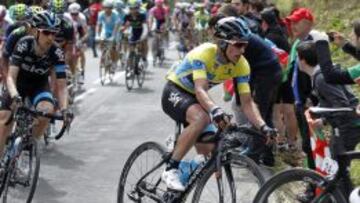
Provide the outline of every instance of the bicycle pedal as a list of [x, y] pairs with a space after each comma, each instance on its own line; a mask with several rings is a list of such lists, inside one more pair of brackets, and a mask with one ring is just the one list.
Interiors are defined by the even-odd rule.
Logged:
[[180, 201], [181, 194], [182, 194], [181, 192], [169, 189], [164, 193], [163, 197], [163, 201], [166, 203], [175, 203]]

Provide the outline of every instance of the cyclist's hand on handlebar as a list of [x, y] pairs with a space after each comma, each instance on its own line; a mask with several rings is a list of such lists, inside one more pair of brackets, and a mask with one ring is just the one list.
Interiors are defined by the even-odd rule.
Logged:
[[277, 129], [273, 128], [270, 127], [265, 124], [260, 127], [261, 134], [262, 132], [266, 137], [266, 144], [268, 145], [273, 144], [274, 141], [278, 134], [278, 133]]
[[22, 101], [22, 97], [18, 95], [16, 95], [12, 97], [11, 100], [11, 109], [16, 109], [22, 106], [23, 102]]
[[218, 128], [223, 129], [225, 129], [230, 123], [230, 116], [225, 113], [222, 108], [218, 107], [214, 107], [210, 112], [211, 117], [212, 121], [214, 121]]
[[72, 121], [73, 117], [73, 113], [68, 109], [65, 109], [61, 110], [61, 112], [64, 117], [64, 121], [68, 126]]

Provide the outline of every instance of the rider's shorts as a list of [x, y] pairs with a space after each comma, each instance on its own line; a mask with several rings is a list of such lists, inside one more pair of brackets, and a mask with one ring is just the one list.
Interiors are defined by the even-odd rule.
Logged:
[[[186, 112], [189, 107], [194, 104], [198, 104], [198, 102], [194, 95], [191, 94], [180, 88], [175, 84], [170, 81], [168, 81], [163, 91], [162, 98], [162, 107], [164, 112], [177, 122], [180, 122], [185, 128], [188, 124], [186, 121]], [[215, 142], [215, 134], [217, 130], [214, 124], [211, 123], [206, 127], [198, 138], [197, 142], [206, 143], [210, 143]]]
[[142, 33], [142, 29], [136, 30], [138, 29], [133, 29], [131, 34], [130, 35], [129, 39], [129, 43], [133, 43], [139, 41], [141, 37]]
[[183, 124], [187, 124], [186, 119], [186, 112], [189, 107], [194, 104], [198, 104], [198, 102], [194, 95], [183, 90], [171, 81], [168, 81], [163, 91], [162, 98], [162, 107], [164, 112], [168, 115], [174, 120]]
[[[23, 99], [25, 98], [29, 98], [32, 105], [32, 106], [36, 107], [40, 102], [45, 101], [55, 104], [55, 101], [53, 96], [48, 86], [47, 87], [34, 89], [30, 88], [18, 89], [20, 95]], [[0, 97], [0, 110], [10, 110], [11, 102], [11, 98], [8, 92], [4, 91], [2, 95]]]

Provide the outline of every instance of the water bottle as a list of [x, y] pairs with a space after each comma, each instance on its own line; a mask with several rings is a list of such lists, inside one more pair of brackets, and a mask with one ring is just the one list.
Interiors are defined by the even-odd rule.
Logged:
[[349, 199], [349, 203], [359, 203], [360, 201], [360, 187], [358, 187], [354, 189], [351, 193]]
[[18, 152], [19, 148], [19, 145], [22, 139], [21, 137], [17, 137], [15, 140], [11, 149], [11, 157], [13, 157], [17, 155], [19, 151]]
[[174, 148], [175, 140], [175, 136], [176, 135], [172, 134], [170, 135], [166, 138], [165, 143], [167, 150], [167, 152], [172, 152]]
[[190, 177], [195, 170], [196, 170], [199, 165], [205, 161], [205, 157], [202, 155], [198, 155], [193, 158], [195, 159], [189, 160], [182, 160], [179, 165], [179, 169], [181, 173], [180, 178], [180, 180], [183, 185], [187, 185], [188, 182]]

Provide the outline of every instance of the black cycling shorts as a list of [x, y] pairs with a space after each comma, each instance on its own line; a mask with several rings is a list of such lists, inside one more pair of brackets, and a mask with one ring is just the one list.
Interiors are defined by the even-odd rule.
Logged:
[[194, 95], [185, 91], [172, 82], [168, 81], [165, 86], [163, 91], [162, 98], [162, 108], [164, 112], [177, 122], [179, 122], [185, 125], [187, 125], [186, 118], [186, 114], [187, 110], [190, 106], [194, 104], [198, 104], [198, 102]]
[[291, 82], [289, 80], [280, 85], [276, 101], [276, 103], [293, 104], [294, 104], [295, 100], [294, 102], [293, 90], [292, 92]]
[[[163, 91], [162, 98], [162, 107], [164, 112], [177, 122], [180, 122], [185, 128], [188, 124], [186, 121], [186, 113], [189, 107], [194, 104], [198, 104], [198, 102], [194, 95], [185, 91], [172, 82], [168, 81], [165, 86]], [[197, 142], [204, 143], [212, 143], [216, 141], [215, 134], [217, 129], [213, 123], [210, 123], [203, 131], [199, 137], [198, 136]]]
[[[26, 89], [18, 89], [18, 91], [20, 95], [23, 99], [28, 98], [29, 98], [32, 105], [36, 108], [36, 107], [40, 102], [45, 101], [55, 104], [55, 101], [52, 94], [47, 85], [47, 87], [35, 89], [31, 89], [31, 88], [24, 90]], [[0, 99], [0, 110], [12, 110], [10, 109], [11, 103], [11, 98], [8, 92], [5, 90], [1, 96]]]

